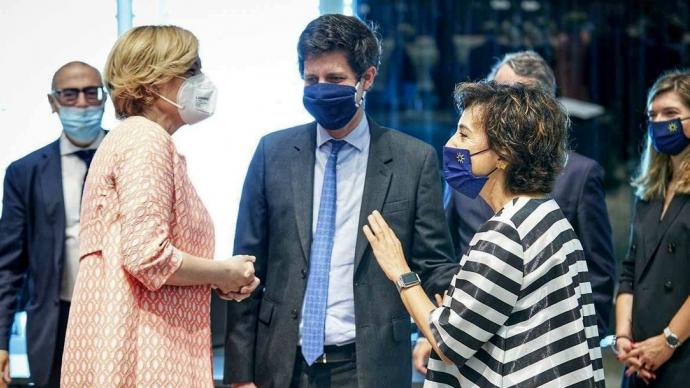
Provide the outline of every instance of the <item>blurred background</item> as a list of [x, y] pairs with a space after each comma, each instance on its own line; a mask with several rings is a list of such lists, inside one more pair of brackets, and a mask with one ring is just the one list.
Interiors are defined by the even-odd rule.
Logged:
[[[57, 139], [62, 129], [57, 115], [52, 115], [46, 98], [54, 71], [66, 62], [79, 59], [101, 69], [118, 33], [132, 26], [148, 24], [175, 24], [191, 30], [200, 40], [203, 69], [219, 87], [217, 113], [210, 119], [176, 133], [174, 142], [187, 157], [190, 176], [214, 220], [217, 237], [217, 257], [230, 256], [238, 202], [246, 168], [259, 138], [269, 132], [312, 120], [301, 103], [302, 85], [297, 66], [296, 45], [299, 34], [308, 22], [322, 13], [354, 14], [377, 25], [383, 42], [383, 59], [374, 88], [367, 94], [367, 112], [378, 122], [418, 137], [440, 150], [459, 119], [451, 95], [456, 82], [485, 78], [494, 62], [507, 52], [529, 49], [539, 52], [555, 70], [559, 96], [568, 108], [573, 122], [571, 145], [574, 150], [598, 161], [606, 171], [607, 202], [613, 229], [615, 257], [619, 263], [626, 248], [632, 196], [628, 181], [638, 161], [641, 146], [647, 88], [666, 69], [690, 66], [690, 3], [686, 0], [599, 0], [498, 0], [482, 1], [460, 0], [196, 0], [192, 2], [181, 0], [27, 0], [3, 2], [0, 8], [0, 107], [0, 180], [8, 164], [31, 151]], [[12, 347], [12, 373], [21, 380], [29, 372], [22, 351], [23, 317], [16, 319]], [[215, 306], [214, 346], [222, 347], [223, 314]], [[617, 385], [620, 368], [608, 355], [606, 366], [608, 385]], [[111, 104], [107, 104], [103, 127], [112, 128], [117, 124]]]

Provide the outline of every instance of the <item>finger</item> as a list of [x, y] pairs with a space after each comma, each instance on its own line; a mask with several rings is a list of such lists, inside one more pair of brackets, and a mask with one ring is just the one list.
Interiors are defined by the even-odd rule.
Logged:
[[364, 225], [363, 227], [363, 231], [366, 237], [372, 246], [378, 243], [378, 240], [371, 229], [368, 225]]
[[242, 294], [249, 294], [255, 290], [258, 286], [260, 282], [259, 278], [255, 277], [254, 278], [254, 279], [250, 285], [242, 287], [239, 293]]
[[632, 357], [627, 357], [621, 361], [627, 364], [625, 365], [631, 366], [637, 369], [641, 369], [641, 363], [638, 358]]
[[375, 210], [372, 214], [372, 218], [375, 223], [375, 225], [377, 228], [377, 234], [381, 233], [380, 234], [385, 240], [388, 236], [387, 230], [389, 229], [380, 213], [376, 211]]
[[2, 380], [3, 380], [5, 384], [10, 384], [12, 381], [10, 377], [10, 374], [9, 365], [7, 365], [3, 373]]
[[435, 294], [435, 298], [437, 306], [440, 307], [443, 305], [443, 296], [442, 298], [439, 294]]
[[255, 256], [245, 255], [244, 257], [245, 261], [248, 261], [254, 263], [256, 260]]
[[372, 212], [372, 214], [368, 216], [368, 220], [370, 228], [374, 232], [375, 236], [379, 239], [383, 238], [381, 228], [379, 224], [375, 218]]
[[376, 210], [371, 214], [373, 214], [380, 227], [383, 234], [387, 240], [394, 241], [396, 240], [396, 237], [394, 233], [385, 220], [381, 214], [381, 213]]
[[637, 372], [637, 369], [631, 366], [627, 368], [624, 374], [625, 374], [626, 377], [629, 377], [636, 372]]
[[231, 301], [235, 301], [243, 297], [243, 295], [235, 292], [230, 291], [230, 292], [219, 294], [219, 297], [224, 300]]
[[635, 348], [628, 352], [628, 357], [639, 357], [643, 354], [642, 350], [638, 348]]
[[415, 360], [414, 365], [415, 363], [415, 369], [420, 373], [425, 375], [427, 371], [427, 369], [424, 363], [423, 357], [415, 356]]
[[652, 378], [652, 374], [647, 369], [643, 369], [638, 371], [638, 376], [643, 378], [644, 379], [651, 380]]

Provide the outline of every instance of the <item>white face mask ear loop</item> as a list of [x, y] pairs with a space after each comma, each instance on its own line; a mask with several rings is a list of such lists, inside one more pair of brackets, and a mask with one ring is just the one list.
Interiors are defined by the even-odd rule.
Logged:
[[[364, 104], [364, 99], [366, 92], [366, 91], [362, 89], [362, 93], [360, 98], [359, 101], [356, 101], [355, 104], [356, 107], [359, 108]], [[355, 99], [358, 92], [359, 88], [359, 87], [362, 83], [360, 79], [356, 84], [355, 87], [356, 90]]]
[[185, 108], [183, 107], [185, 106], [180, 105], [177, 103], [172, 101], [164, 96], [160, 94], [156, 93], [160, 98], [176, 107], [176, 108], [181, 109]]

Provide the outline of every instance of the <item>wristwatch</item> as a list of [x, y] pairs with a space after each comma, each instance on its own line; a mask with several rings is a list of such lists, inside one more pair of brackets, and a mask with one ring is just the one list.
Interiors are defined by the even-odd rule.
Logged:
[[680, 342], [676, 334], [675, 334], [671, 331], [669, 327], [666, 327], [663, 331], [665, 338], [667, 346], [673, 349], [678, 348], [676, 347], [680, 346]]
[[414, 272], [409, 272], [401, 275], [398, 279], [396, 285], [399, 292], [403, 289], [412, 287], [421, 283], [419, 276]]

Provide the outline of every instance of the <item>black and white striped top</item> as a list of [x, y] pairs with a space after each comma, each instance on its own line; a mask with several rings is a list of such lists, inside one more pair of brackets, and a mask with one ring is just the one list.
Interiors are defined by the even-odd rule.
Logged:
[[574, 231], [554, 200], [521, 198], [512, 201], [480, 228], [470, 243], [470, 249], [461, 259], [459, 272], [454, 277], [442, 306], [432, 312], [430, 318], [431, 329], [440, 349], [454, 364], [445, 364], [434, 354], [429, 361], [425, 387], [532, 387], [541, 386], [564, 387], [570, 386], [593, 387], [605, 386], [594, 306], [583, 251]]

